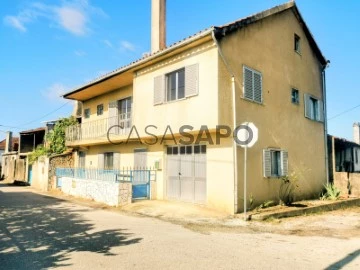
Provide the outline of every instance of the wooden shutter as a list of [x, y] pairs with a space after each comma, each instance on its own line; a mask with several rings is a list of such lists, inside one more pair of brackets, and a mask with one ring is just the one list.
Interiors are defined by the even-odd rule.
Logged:
[[113, 169], [115, 170], [119, 170], [120, 168], [120, 153], [113, 153]]
[[288, 175], [288, 152], [283, 150], [282, 152], [281, 150], [281, 176], [285, 176]]
[[319, 120], [320, 122], [324, 122], [324, 105], [323, 101], [319, 100], [318, 100]]
[[311, 106], [310, 97], [309, 95], [305, 93], [304, 96], [304, 103], [305, 117], [309, 118], [310, 120], [311, 118]]
[[263, 152], [263, 169], [264, 177], [268, 178], [271, 177], [271, 151], [267, 149], [264, 149]]
[[164, 102], [165, 92], [165, 76], [163, 75], [161, 75], [154, 78], [154, 105], [162, 104]]
[[261, 103], [262, 101], [262, 76], [261, 74], [257, 72], [253, 72], [253, 78], [254, 96], [254, 101]]
[[189, 97], [191, 96], [198, 95], [199, 81], [199, 71], [198, 64], [195, 64], [185, 67], [185, 97]]
[[104, 169], [104, 154], [102, 153], [100, 154], [98, 154], [98, 169]]
[[253, 100], [254, 97], [253, 92], [253, 74], [252, 70], [248, 69], [249, 68], [244, 67], [244, 76], [243, 80], [244, 90], [244, 98], [246, 98], [252, 100]]

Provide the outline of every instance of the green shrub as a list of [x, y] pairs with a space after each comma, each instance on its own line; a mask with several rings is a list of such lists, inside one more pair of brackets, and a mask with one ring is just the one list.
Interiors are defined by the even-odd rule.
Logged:
[[335, 185], [331, 183], [332, 184], [328, 184], [324, 185], [325, 190], [320, 198], [320, 199], [325, 200], [338, 200], [340, 196], [340, 191]]

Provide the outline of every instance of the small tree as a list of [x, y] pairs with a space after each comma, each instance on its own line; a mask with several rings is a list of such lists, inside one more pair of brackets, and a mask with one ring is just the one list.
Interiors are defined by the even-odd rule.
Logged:
[[55, 125], [53, 129], [47, 134], [46, 138], [47, 144], [48, 142], [49, 152], [51, 154], [59, 154], [63, 153], [66, 149], [65, 142], [66, 141], [65, 134], [65, 129], [70, 126], [78, 124], [77, 123], [76, 118], [72, 116], [68, 118], [66, 118], [60, 119]]

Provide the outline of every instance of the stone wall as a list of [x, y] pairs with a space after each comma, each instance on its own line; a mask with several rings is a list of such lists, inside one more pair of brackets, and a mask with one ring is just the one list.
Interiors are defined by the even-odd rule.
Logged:
[[68, 177], [61, 177], [61, 184], [62, 182], [61, 188], [62, 192], [70, 195], [84, 198], [91, 199], [95, 201], [104, 203], [111, 206], [118, 206], [127, 204], [132, 202], [132, 195], [131, 183], [127, 182], [120, 182], [107, 181], [76, 179]]
[[[344, 172], [334, 172], [334, 185], [340, 189], [341, 191], [341, 196], [347, 196], [348, 192], [348, 173]], [[350, 196], [360, 197], [360, 173], [349, 173], [349, 179], [351, 187], [351, 192]]]
[[49, 178], [48, 185], [49, 185], [48, 190], [56, 189], [57, 188], [56, 183], [56, 177], [55, 172], [56, 168], [73, 168], [74, 166], [74, 157], [73, 153], [66, 153], [68, 154], [64, 154], [50, 157], [48, 171], [49, 169], [48, 178]]

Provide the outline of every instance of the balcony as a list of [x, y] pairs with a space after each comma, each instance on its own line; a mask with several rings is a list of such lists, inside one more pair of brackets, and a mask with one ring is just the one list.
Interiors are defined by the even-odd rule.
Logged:
[[91, 121], [76, 125], [67, 127], [65, 131], [66, 144], [70, 146], [73, 145], [108, 141], [109, 136], [112, 140], [121, 138], [129, 134], [132, 124], [131, 116], [130, 113], [119, 114], [119, 115], [115, 117], [107, 118]]

